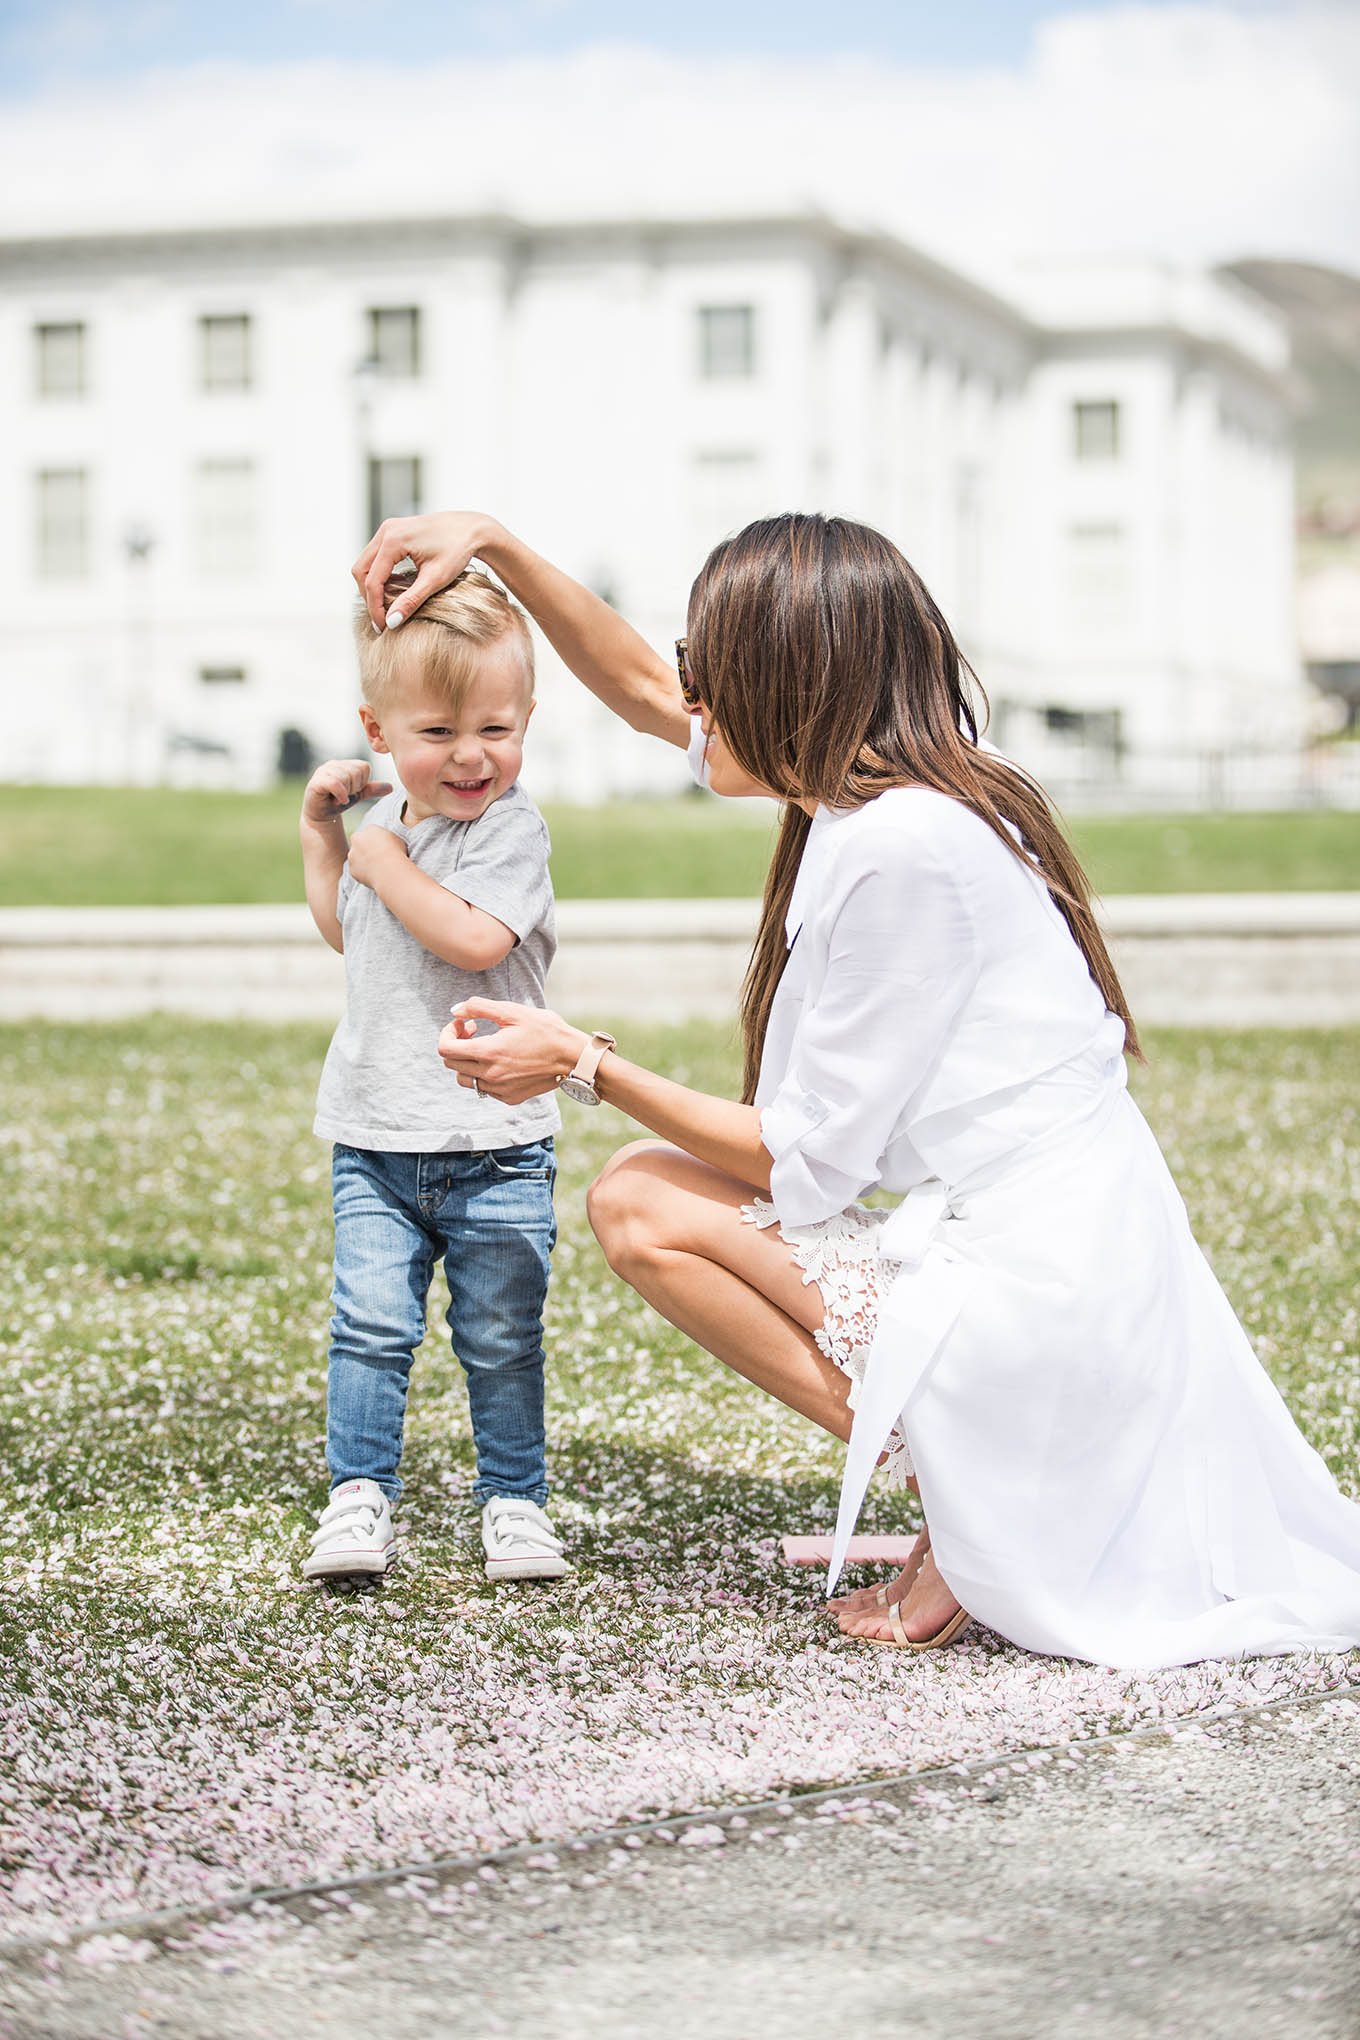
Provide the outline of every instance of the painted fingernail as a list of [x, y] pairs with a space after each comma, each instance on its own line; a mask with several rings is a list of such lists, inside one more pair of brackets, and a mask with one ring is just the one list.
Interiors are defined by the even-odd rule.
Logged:
[[386, 628], [391, 629], [399, 628], [405, 619], [402, 610], [394, 608], [388, 612], [386, 620]]
[[383, 626], [376, 622], [372, 622], [371, 627], [375, 634], [382, 634]]

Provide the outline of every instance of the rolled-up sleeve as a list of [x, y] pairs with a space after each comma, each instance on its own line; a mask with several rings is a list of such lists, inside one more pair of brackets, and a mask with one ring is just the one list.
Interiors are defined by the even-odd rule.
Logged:
[[882, 1158], [911, 1102], [928, 1082], [978, 976], [976, 937], [960, 884], [946, 860], [918, 832], [865, 823], [851, 831], [831, 862], [822, 899], [817, 903], [815, 938], [826, 945], [825, 974], [798, 1022], [784, 1079], [761, 1113], [762, 1142], [772, 1157], [771, 1197], [782, 1224], [801, 1226], [830, 1217], [880, 1181]]

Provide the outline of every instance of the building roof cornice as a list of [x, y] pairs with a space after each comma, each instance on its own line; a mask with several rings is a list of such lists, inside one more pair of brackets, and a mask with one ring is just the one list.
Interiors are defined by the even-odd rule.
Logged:
[[303, 246], [322, 256], [355, 249], [401, 255], [425, 248], [495, 244], [523, 255], [603, 247], [657, 252], [675, 245], [777, 238], [807, 238], [840, 255], [907, 273], [966, 302], [972, 309], [1020, 332], [1031, 330], [1031, 320], [1017, 306], [969, 277], [886, 232], [854, 227], [813, 207], [804, 210], [697, 215], [606, 215], [556, 219], [530, 217], [501, 210], [433, 214], [170, 225], [26, 236], [0, 236], [0, 273], [49, 265], [106, 267], [198, 257], [279, 255]]
[[[1098, 303], [1072, 304], [1070, 320], [1046, 303], [1010, 299], [889, 232], [850, 224], [815, 207], [796, 210], [695, 215], [607, 215], [536, 219], [501, 208], [439, 213], [147, 226], [0, 238], [0, 285], [38, 280], [68, 283], [74, 274], [274, 260], [304, 265], [350, 254], [396, 262], [461, 253], [499, 257], [516, 266], [602, 253], [658, 262], [673, 252], [744, 243], [799, 242], [811, 244], [840, 267], [842, 277], [865, 275], [929, 290], [1032, 356], [1174, 342], [1202, 358], [1230, 363], [1278, 397], [1291, 393], [1287, 364], [1241, 322], [1186, 315], [1186, 303], [1165, 294], [1150, 316], [1101, 318]], [[1197, 286], [1213, 288], [1211, 278], [1194, 278]]]

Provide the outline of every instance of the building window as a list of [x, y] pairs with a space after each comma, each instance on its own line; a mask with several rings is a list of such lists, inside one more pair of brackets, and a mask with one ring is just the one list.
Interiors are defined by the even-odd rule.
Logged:
[[1120, 453], [1120, 405], [1112, 400], [1090, 402], [1076, 402], [1073, 407], [1073, 449], [1077, 459], [1087, 461], [1114, 460]]
[[239, 666], [200, 666], [198, 676], [201, 683], [207, 685], [240, 685], [246, 681], [246, 670]]
[[86, 394], [86, 328], [82, 322], [38, 324], [34, 329], [35, 347], [35, 383], [37, 394], [46, 397], [77, 397]]
[[89, 575], [89, 476], [84, 468], [41, 470], [36, 477], [36, 549], [38, 574], [45, 578], [76, 579]]
[[1080, 709], [1059, 705], [1049, 705], [1041, 711], [1046, 733], [1065, 744], [1105, 753], [1117, 766], [1124, 756], [1126, 747], [1121, 709]]
[[702, 306], [698, 310], [699, 333], [699, 368], [702, 378], [712, 380], [750, 378], [755, 374], [755, 310], [750, 304]]
[[1076, 634], [1083, 639], [1105, 639], [1129, 627], [1133, 619], [1133, 589], [1132, 566], [1127, 534], [1121, 525], [1092, 523], [1075, 525], [1068, 532], [1068, 588], [1071, 624]]
[[697, 556], [705, 555], [717, 542], [769, 511], [765, 462], [757, 451], [729, 449], [698, 452], [695, 457], [690, 492], [690, 551]]
[[256, 464], [248, 459], [211, 459], [200, 462], [196, 474], [196, 538], [199, 571], [210, 578], [240, 578], [250, 574], [258, 564]]
[[201, 360], [201, 386], [206, 391], [242, 391], [252, 387], [252, 321], [248, 314], [204, 316], [199, 321]]
[[416, 456], [370, 458], [368, 464], [368, 525], [371, 532], [387, 518], [399, 518], [417, 514], [422, 507], [421, 458]]
[[381, 376], [393, 378], [412, 378], [420, 375], [420, 313], [417, 307], [375, 307], [368, 310], [368, 359]]

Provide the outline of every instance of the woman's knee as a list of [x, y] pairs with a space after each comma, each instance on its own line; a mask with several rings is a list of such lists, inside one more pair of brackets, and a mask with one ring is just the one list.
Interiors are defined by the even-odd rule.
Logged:
[[675, 1151], [651, 1140], [631, 1143], [610, 1158], [586, 1193], [589, 1222], [613, 1271], [623, 1274], [650, 1245], [660, 1244], [660, 1206], [666, 1181], [665, 1160]]

